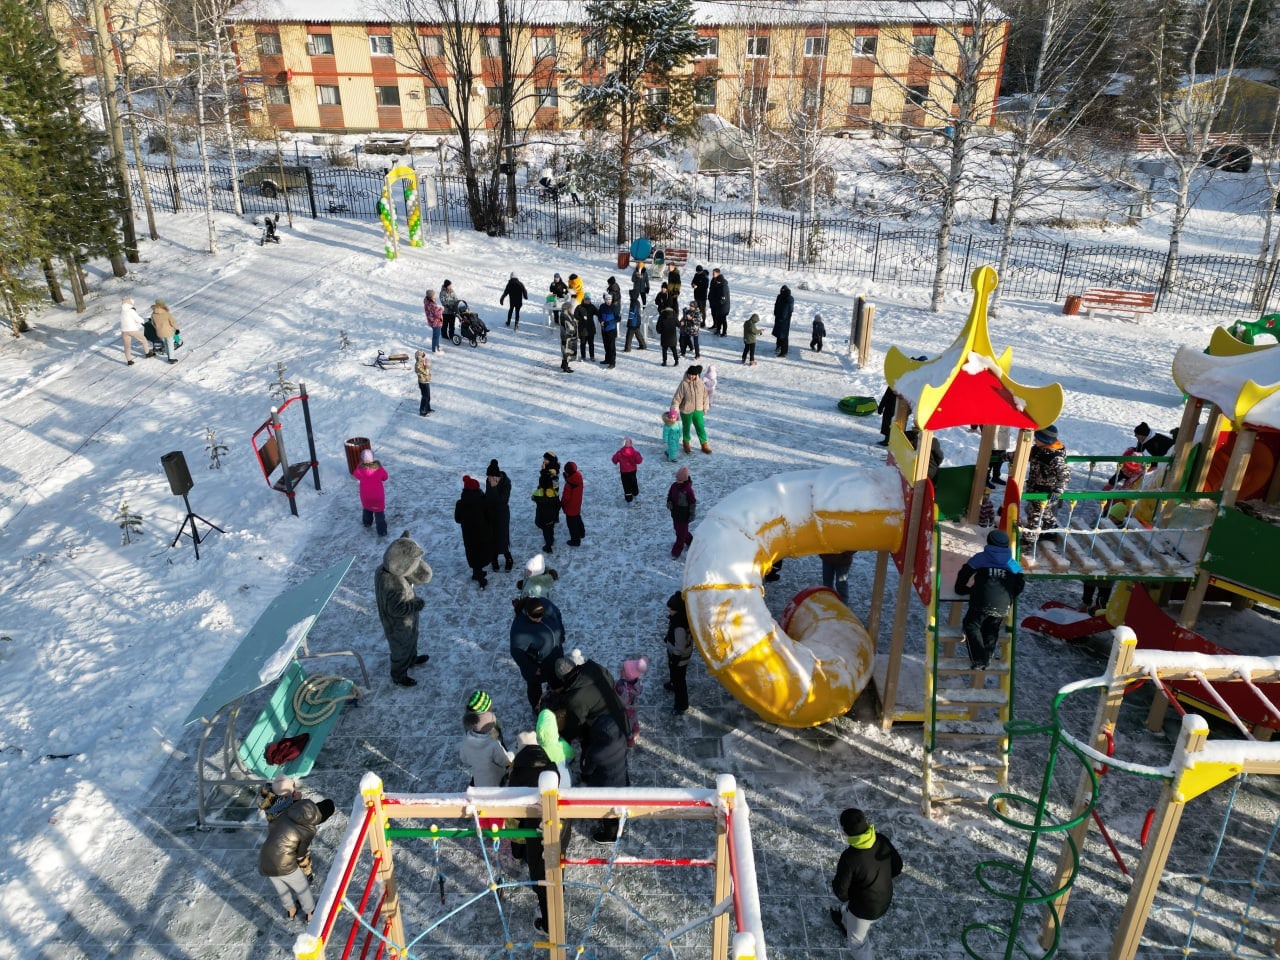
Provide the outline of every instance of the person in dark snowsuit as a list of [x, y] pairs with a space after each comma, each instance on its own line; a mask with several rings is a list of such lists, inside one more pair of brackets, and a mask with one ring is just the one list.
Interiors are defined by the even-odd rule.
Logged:
[[992, 530], [987, 537], [987, 544], [983, 551], [967, 560], [958, 573], [954, 589], [958, 595], [971, 597], [962, 623], [973, 669], [986, 669], [991, 656], [998, 650], [1000, 634], [1012, 603], [1022, 591], [1024, 582], [1020, 564], [1011, 556], [1009, 536], [1002, 530]]
[[599, 315], [599, 311], [591, 299], [591, 295], [586, 293], [582, 302], [576, 308], [574, 314], [577, 325], [578, 339], [580, 351], [580, 359], [584, 362], [589, 359], [594, 361], [594, 353], [596, 330], [596, 321]]
[[1061, 494], [1065, 491], [1070, 479], [1070, 472], [1063, 443], [1059, 439], [1056, 425], [1050, 425], [1035, 431], [1034, 444], [1029, 454], [1025, 493], [1046, 493], [1050, 495], [1046, 501], [1027, 501], [1020, 524], [1024, 546], [1034, 545], [1042, 529], [1058, 527], [1056, 508]]
[[[568, 742], [579, 741], [583, 785], [599, 787], [624, 787], [630, 785], [627, 767], [627, 740], [630, 732], [624, 705], [616, 692], [614, 678], [606, 668], [591, 659], [580, 665], [563, 656], [553, 664], [553, 678], [549, 681], [553, 692], [552, 702], [563, 738]], [[617, 819], [607, 818], [600, 822], [591, 835], [596, 842], [611, 843], [617, 839]]]
[[730, 309], [730, 292], [728, 282], [722, 275], [719, 269], [715, 268], [712, 273], [708, 288], [708, 303], [713, 321], [713, 329], [715, 334], [722, 337], [727, 335], [728, 316]]
[[455, 506], [455, 522], [460, 525], [467, 562], [472, 571], [472, 579], [477, 581], [481, 591], [487, 587], [486, 567], [493, 561], [494, 555], [491, 524], [484, 494], [478, 481], [470, 476], [464, 476], [462, 494]]
[[511, 273], [507, 284], [500, 298], [500, 305], [509, 299], [508, 311], [506, 325], [511, 326], [514, 318], [514, 329], [518, 329], [521, 309], [524, 301], [529, 298], [527, 290], [520, 280], [516, 277], [515, 273]]
[[[544, 838], [540, 836], [512, 841], [512, 857], [525, 863], [538, 900], [540, 915], [535, 921], [535, 928], [539, 934], [546, 934], [548, 929], [547, 890], [541, 884], [546, 877]], [[521, 734], [519, 750], [512, 762], [508, 785], [512, 787], [536, 787], [542, 772], [557, 772], [556, 764], [549, 759], [533, 734]], [[564, 819], [562, 823], [559, 844], [561, 851], [567, 846], [571, 838], [572, 820]], [[520, 819], [517, 826], [523, 830], [541, 830], [540, 817]]]
[[675, 313], [669, 309], [661, 311], [656, 324], [656, 330], [659, 336], [662, 355], [662, 365], [666, 366], [667, 351], [671, 350], [672, 365], [676, 365], [678, 361], [678, 334], [679, 328]]
[[673, 714], [682, 716], [688, 709], [687, 669], [693, 653], [693, 646], [686, 606], [681, 591], [676, 591], [667, 599], [668, 625], [664, 640], [667, 650], [669, 678], [663, 688], [673, 693]]
[[509, 501], [511, 490], [511, 481], [507, 474], [501, 470], [496, 459], [491, 459], [486, 471], [486, 486], [484, 492], [488, 519], [490, 526], [490, 540], [493, 553], [491, 562], [492, 570], [496, 572], [499, 568], [499, 557], [505, 558], [505, 570], [509, 572], [513, 567], [513, 559], [510, 549], [510, 510]]
[[638, 299], [642, 306], [647, 303], [648, 294], [650, 289], [650, 282], [646, 266], [643, 262], [639, 262], [633, 271], [632, 278], [632, 292]]
[[692, 542], [693, 538], [688, 526], [696, 517], [696, 502], [691, 477], [687, 467], [682, 466], [677, 469], [675, 481], [670, 485], [666, 500], [666, 504], [672, 518], [676, 538], [671, 551], [673, 559], [678, 559], [686, 546]]
[[644, 326], [641, 311], [641, 305], [636, 292], [632, 289], [626, 320], [626, 332], [624, 344], [624, 352], [630, 352], [633, 336], [640, 350], [647, 350], [644, 332]]
[[431, 568], [423, 561], [423, 549], [412, 540], [407, 530], [387, 547], [382, 563], [375, 574], [375, 595], [378, 612], [389, 645], [391, 678], [399, 686], [414, 686], [418, 682], [407, 673], [410, 667], [426, 663], [429, 658], [426, 654], [418, 655], [419, 618], [426, 601], [414, 594], [414, 585], [427, 585], [432, 577]]
[[815, 314], [813, 319], [810, 349], [820, 353], [823, 348], [823, 343], [826, 336], [826, 328], [821, 314]]
[[315, 907], [314, 897], [301, 865], [307, 858], [318, 827], [333, 815], [335, 806], [332, 800], [323, 800], [318, 803], [306, 798], [295, 801], [270, 823], [267, 834], [259, 853], [258, 864], [260, 874], [268, 878], [280, 899], [288, 918], [293, 918], [301, 908], [304, 920], [309, 922]]
[[536, 712], [543, 696], [542, 683], [552, 676], [552, 668], [557, 659], [562, 657], [565, 638], [562, 617], [558, 608], [549, 598], [529, 597], [522, 602], [514, 617], [509, 636], [509, 651], [526, 683], [528, 700], [532, 709]]
[[557, 481], [557, 474], [544, 467], [540, 475], [539, 484], [530, 498], [535, 502], [535, 524], [542, 531], [544, 540], [544, 552], [549, 553], [553, 552], [556, 525], [558, 524], [561, 506]]
[[599, 319], [601, 336], [604, 354], [601, 364], [612, 370], [616, 364], [616, 343], [619, 318], [617, 301], [613, 298], [612, 294], [606, 294], [599, 310]]
[[893, 881], [904, 869], [901, 856], [887, 837], [878, 834], [860, 809], [848, 808], [840, 814], [840, 825], [848, 844], [839, 859], [831, 888], [842, 906], [830, 910], [831, 921], [844, 933], [854, 960], [872, 960], [873, 954], [868, 939], [871, 925], [886, 913], [892, 901]]
[[776, 357], [787, 357], [789, 342], [789, 332], [794, 306], [794, 300], [788, 286], [783, 285], [776, 299], [773, 313], [774, 321], [772, 332], [777, 342]]
[[693, 297], [698, 308], [699, 314], [703, 319], [704, 326], [708, 315], [707, 310], [708, 292], [710, 276], [702, 265], [697, 265], [692, 282]]
[[622, 292], [616, 277], [610, 276], [607, 281], [606, 286], [606, 292], [611, 301], [620, 312], [622, 308]]
[[562, 357], [561, 371], [566, 372], [573, 372], [569, 362], [577, 358], [578, 342], [578, 334], [577, 323], [571, 310], [567, 307], [560, 311], [560, 320], [561, 330], [560, 334]]

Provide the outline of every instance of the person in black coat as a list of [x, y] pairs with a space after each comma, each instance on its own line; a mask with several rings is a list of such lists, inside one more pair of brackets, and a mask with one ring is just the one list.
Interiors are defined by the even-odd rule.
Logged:
[[509, 501], [511, 490], [511, 481], [507, 474], [501, 470], [496, 459], [491, 459], [486, 471], [486, 486], [484, 492], [488, 518], [491, 532], [490, 536], [493, 553], [491, 564], [495, 573], [499, 568], [499, 557], [505, 558], [505, 568], [509, 573], [513, 568], [513, 559], [510, 549], [510, 510]]
[[1133, 433], [1136, 440], [1135, 453], [1146, 456], [1166, 457], [1176, 442], [1173, 437], [1162, 434], [1153, 433], [1149, 425], [1145, 422], [1141, 422], [1134, 428]]
[[541, 472], [538, 485], [531, 497], [535, 504], [535, 524], [543, 533], [545, 553], [553, 553], [555, 530], [559, 520], [561, 505], [558, 487], [558, 463], [556, 473], [545, 467]]
[[558, 299], [562, 300], [568, 296], [568, 287], [559, 273], [555, 273], [552, 281], [549, 286], [549, 292]]
[[544, 680], [552, 676], [552, 666], [562, 657], [565, 637], [561, 613], [550, 599], [538, 597], [528, 597], [517, 610], [509, 633], [509, 651], [526, 683], [528, 700], [536, 715], [543, 696], [542, 684]]
[[[541, 934], [546, 934], [548, 929], [547, 896], [546, 888], [541, 885], [546, 877], [544, 837], [540, 836], [513, 841], [511, 847], [514, 859], [525, 862], [538, 900], [540, 915], [535, 922], [535, 929]], [[534, 733], [522, 733], [518, 739], [520, 747], [512, 762], [508, 785], [512, 787], [536, 787], [542, 772], [556, 772], [556, 766], [537, 743]], [[572, 832], [572, 820], [562, 820], [559, 844], [561, 851], [569, 844]], [[524, 830], [541, 830], [541, 818], [522, 818], [518, 823], [518, 828]]]
[[472, 579], [477, 581], [482, 591], [487, 585], [486, 567], [493, 561], [494, 555], [491, 524], [484, 493], [476, 479], [468, 475], [463, 477], [463, 488], [461, 496], [455, 506], [455, 522], [460, 525], [467, 562], [472, 571]]
[[694, 299], [704, 323], [708, 315], [707, 310], [708, 292], [710, 276], [702, 265], [696, 265], [695, 273], [691, 283]]
[[508, 311], [506, 325], [511, 326], [514, 318], [514, 328], [518, 329], [522, 304], [528, 297], [527, 289], [517, 277], [515, 273], [511, 273], [508, 282], [500, 299], [500, 304], [509, 299]]
[[981, 552], [968, 560], [959, 571], [955, 585], [956, 593], [971, 598], [962, 624], [973, 669], [986, 669], [991, 656], [998, 648], [1001, 632], [1011, 604], [1023, 590], [1024, 580], [1020, 564], [1012, 557], [1009, 536], [1003, 530], [992, 530], [987, 537], [987, 544]]
[[329, 819], [336, 809], [332, 800], [323, 800], [317, 803], [308, 799], [300, 799], [291, 804], [282, 814], [271, 821], [258, 860], [259, 873], [268, 878], [280, 899], [288, 917], [293, 919], [300, 907], [304, 918], [308, 923], [315, 908], [314, 897], [301, 864], [307, 857], [319, 825]]
[[896, 409], [896, 395], [891, 386], [887, 387], [877, 407], [877, 412], [881, 414], [880, 432], [883, 440], [877, 442], [877, 446], [888, 446]]
[[[630, 785], [627, 767], [627, 740], [630, 732], [624, 705], [615, 690], [615, 680], [608, 670], [597, 662], [589, 660], [579, 665], [564, 656], [554, 662], [549, 683], [552, 689], [550, 704], [556, 714], [561, 736], [568, 742], [579, 741], [583, 785], [601, 787], [624, 787]], [[616, 841], [618, 821], [612, 817], [600, 821], [591, 838], [602, 844]]]
[[606, 291], [612, 303], [621, 311], [623, 303], [621, 289], [616, 277], [610, 276], [607, 281], [606, 286]]
[[673, 367], [678, 363], [678, 339], [679, 325], [674, 311], [665, 308], [660, 314], [656, 324], [656, 330], [659, 336], [662, 355], [662, 365], [666, 366], [667, 351], [670, 349]]
[[794, 300], [788, 286], [783, 285], [776, 299], [773, 313], [774, 323], [772, 332], [777, 342], [776, 357], [787, 357], [789, 342], [789, 332], [794, 306]]
[[585, 362], [588, 358], [594, 362], [594, 350], [596, 331], [596, 324], [599, 312], [592, 300], [591, 296], [588, 292], [575, 310], [575, 319], [577, 324], [580, 359]]
[[728, 282], [722, 275], [719, 268], [714, 268], [712, 273], [708, 288], [708, 303], [713, 321], [713, 329], [716, 335], [722, 337], [727, 335], [727, 320], [730, 309], [730, 294]]
[[642, 306], [646, 304], [650, 288], [650, 282], [646, 266], [642, 261], [634, 268], [632, 276], [632, 293], [639, 301]]
[[886, 913], [892, 901], [893, 882], [903, 869], [901, 856], [887, 837], [878, 834], [860, 809], [848, 808], [840, 814], [840, 826], [846, 838], [847, 846], [840, 856], [832, 886], [833, 892], [842, 905], [829, 911], [832, 921], [843, 933], [856, 960], [870, 960], [872, 954], [867, 941], [872, 924]]

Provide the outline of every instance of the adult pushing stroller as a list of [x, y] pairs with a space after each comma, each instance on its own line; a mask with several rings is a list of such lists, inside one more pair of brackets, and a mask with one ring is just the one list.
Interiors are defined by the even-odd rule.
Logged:
[[474, 348], [480, 343], [487, 343], [488, 327], [476, 312], [470, 310], [469, 305], [466, 300], [459, 300], [456, 306], [456, 315], [459, 321], [458, 327], [452, 339], [455, 345], [460, 345], [466, 339]]

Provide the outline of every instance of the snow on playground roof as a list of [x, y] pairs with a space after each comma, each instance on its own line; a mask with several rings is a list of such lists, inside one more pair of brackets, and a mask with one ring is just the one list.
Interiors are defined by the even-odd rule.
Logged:
[[[694, 2], [694, 22], [707, 25], [814, 23], [884, 23], [967, 22], [973, 19], [968, 13], [969, 5], [965, 0], [919, 0], [910, 4], [897, 0], [792, 0], [788, 3], [776, 0], [734, 2]], [[228, 19], [236, 21], [377, 23], [404, 22], [406, 18], [376, 0], [247, 0], [230, 12]], [[528, 8], [526, 22], [571, 25], [585, 22], [585, 3], [580, 0], [544, 0]], [[497, 22], [496, 0], [481, 0], [477, 22]], [[987, 20], [1006, 20], [1003, 13], [993, 7]]]
[[917, 425], [933, 430], [962, 423], [988, 423], [1023, 428], [1042, 427], [1054, 422], [1061, 412], [1064, 394], [1059, 383], [1035, 388], [1019, 384], [1008, 375], [1013, 360], [1011, 347], [996, 359], [987, 328], [988, 300], [998, 281], [994, 269], [983, 266], [974, 272], [971, 281], [975, 292], [967, 321], [952, 345], [932, 360], [915, 361], [892, 346], [885, 359], [885, 377], [894, 391], [912, 404]]
[[1280, 345], [1247, 345], [1235, 339], [1224, 328], [1216, 328], [1207, 353], [1189, 345], [1181, 347], [1175, 356], [1171, 373], [1177, 386], [1190, 396], [1215, 404], [1236, 426], [1245, 425], [1262, 430], [1280, 430]]

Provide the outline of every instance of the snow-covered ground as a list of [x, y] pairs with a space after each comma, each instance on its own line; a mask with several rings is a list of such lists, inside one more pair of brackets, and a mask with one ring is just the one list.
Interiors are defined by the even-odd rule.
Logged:
[[[485, 593], [470, 582], [452, 509], [465, 473], [480, 477], [493, 456], [511, 476], [513, 552], [520, 564], [541, 544], [527, 499], [545, 449], [577, 463], [586, 477], [584, 546], [557, 546], [552, 559], [571, 644], [614, 670], [624, 656], [645, 652], [654, 662], [641, 714], [644, 733], [631, 767], [633, 783], [711, 786], [718, 772], [736, 773], [753, 801], [766, 928], [775, 957], [832, 955], [843, 946], [825, 917], [840, 808], [858, 804], [892, 830], [908, 864], [894, 910], [873, 935], [885, 957], [956, 956], [964, 923], [1008, 920], [972, 880], [977, 862], [997, 850], [1020, 856], [1019, 841], [980, 813], [927, 822], [918, 815], [920, 733], [907, 726], [883, 734], [864, 709], [811, 732], [762, 725], [694, 667], [691, 715], [672, 720], [661, 684], [664, 600], [680, 583], [663, 496], [676, 466], [663, 460], [660, 419], [682, 372], [659, 366], [657, 348], [620, 355], [616, 371], [586, 362], [560, 374], [556, 339], [531, 304], [517, 333], [506, 327], [496, 297], [513, 269], [539, 300], [553, 271], [581, 273], [598, 300], [612, 264], [549, 248], [457, 232], [387, 263], [373, 225], [303, 221], [276, 247], [258, 247], [256, 227], [220, 217], [218, 256], [205, 255], [204, 221], [188, 215], [161, 218], [162, 237], [123, 281], [95, 275], [90, 310], [51, 309], [34, 318], [32, 333], [0, 346], [0, 810], [6, 854], [0, 866], [0, 956], [233, 957], [284, 955], [299, 927], [287, 927], [256, 868], [257, 831], [196, 832], [191, 767], [197, 738], [181, 723], [247, 629], [280, 590], [350, 555], [356, 563], [310, 636], [315, 649], [358, 648], [375, 676], [361, 707], [344, 713], [307, 788], [348, 810], [361, 769], [374, 767], [394, 790], [458, 790], [467, 780], [456, 758], [457, 723], [466, 691], [484, 685], [512, 732], [524, 724], [523, 687], [506, 651], [515, 572], [494, 574]], [[703, 338], [703, 364], [715, 363], [720, 383], [708, 423], [714, 455], [685, 455], [701, 502], [711, 505], [750, 481], [792, 468], [880, 463], [875, 420], [844, 417], [834, 403], [845, 394], [879, 395], [884, 350], [934, 354], [952, 343], [968, 307], [968, 296], [951, 292], [942, 314], [926, 313], [927, 293], [802, 275], [740, 275], [727, 270], [734, 302], [728, 339]], [[1010, 298], [991, 330], [996, 349], [1014, 347], [1014, 377], [1027, 385], [1061, 381], [1067, 394], [1060, 432], [1071, 452], [1120, 453], [1140, 419], [1166, 430], [1177, 423], [1182, 400], [1168, 373], [1177, 346], [1207, 342], [1211, 324], [1193, 316], [1087, 319]], [[388, 470], [388, 522], [421, 542], [436, 578], [424, 589], [423, 649], [432, 655], [413, 690], [390, 685], [371, 581], [385, 544], [360, 526], [356, 491], [344, 468], [343, 440], [367, 436]], [[310, 390], [323, 493], [303, 484], [297, 519], [263, 481], [248, 439], [269, 413], [277, 363]], [[448, 277], [494, 329], [487, 345], [448, 347], [434, 362], [432, 418], [419, 418], [413, 372], [368, 367], [377, 350], [410, 351], [423, 343], [422, 291]], [[1094, 833], [1065, 930], [1065, 956], [1103, 956], [1126, 886]], [[1026, 634], [1020, 652], [1017, 712], [1039, 718], [1059, 684], [1102, 672], [1097, 653]], [[186, 339], [175, 366], [150, 358], [125, 367], [117, 331], [119, 296], [169, 303]], [[768, 319], [779, 283], [797, 292], [791, 358], [776, 361], [766, 336], [755, 368], [739, 366], [741, 323], [751, 310]], [[1103, 813], [1130, 863], [1155, 786], [1112, 775], [1104, 787]], [[182, 449], [195, 479], [191, 507], [218, 526], [195, 557], [188, 541], [169, 547], [185, 510], [160, 471], [160, 456]], [[1202, 871], [1225, 800], [1215, 791], [1184, 824], [1175, 869]], [[639, 872], [624, 882], [660, 922], [698, 914], [668, 876]], [[877, 303], [873, 362], [858, 370], [846, 356], [852, 293]], [[643, 454], [640, 501], [627, 506], [609, 457], [628, 434]], [[1158, 762], [1170, 741], [1143, 731], [1144, 693], [1125, 714], [1121, 745]], [[1202, 625], [1229, 646], [1231, 632], [1275, 630], [1264, 615], [1210, 610]], [[430, 887], [437, 870], [431, 854], [403, 844], [402, 880], [411, 891]], [[817, 560], [794, 560], [769, 596], [775, 609], [818, 576]], [[653, 947], [624, 925], [592, 944], [597, 955], [640, 956]], [[1035, 793], [1043, 757], [1014, 749], [1014, 784]], [[950, 463], [972, 462], [976, 437], [957, 429], [940, 436]], [[1265, 844], [1251, 837], [1230, 845], [1236, 876], [1249, 873]], [[143, 518], [143, 538], [123, 546], [115, 514], [123, 502]], [[852, 607], [867, 611], [872, 559], [858, 558]], [[824, 314], [831, 336], [822, 355], [806, 350], [812, 313]], [[499, 927], [488, 940], [458, 933], [446, 946], [461, 955], [486, 954], [471, 944], [502, 941]], [[1275, 821], [1275, 789], [1251, 807], [1251, 827]], [[1074, 586], [1040, 585], [1023, 604], [1075, 596]], [[207, 430], [229, 447], [220, 470], [207, 469]], [[322, 830], [321, 871], [343, 826], [339, 817]], [[475, 857], [453, 868], [451, 891], [475, 881]], [[526, 939], [532, 898], [507, 904]], [[1184, 901], [1196, 884], [1172, 881], [1160, 906]], [[417, 920], [430, 915], [433, 887], [410, 908]], [[637, 839], [653, 847], [673, 838], [656, 828]], [[1177, 923], [1153, 923], [1172, 948]], [[1257, 906], [1275, 924], [1274, 894]], [[703, 844], [689, 827], [673, 843]]]

